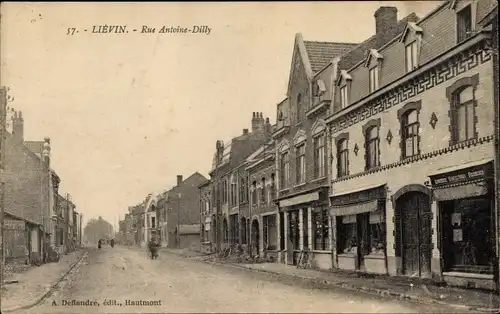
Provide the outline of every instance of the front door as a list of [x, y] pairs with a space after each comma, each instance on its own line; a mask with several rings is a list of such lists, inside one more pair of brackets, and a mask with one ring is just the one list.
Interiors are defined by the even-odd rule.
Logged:
[[432, 212], [430, 208], [430, 200], [427, 195], [419, 192], [410, 192], [398, 199], [398, 205], [401, 216], [401, 231], [403, 271], [403, 275], [414, 277], [430, 277], [431, 246], [431, 226]]

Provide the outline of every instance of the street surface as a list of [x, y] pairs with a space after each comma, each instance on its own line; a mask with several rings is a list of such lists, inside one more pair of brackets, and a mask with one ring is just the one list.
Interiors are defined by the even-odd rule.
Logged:
[[[76, 272], [68, 276], [68, 280], [43, 303], [23, 313], [103, 313], [206, 312], [254, 312], [353, 313], [457, 313], [457, 309], [436, 305], [426, 305], [377, 297], [360, 292], [356, 293], [340, 289], [329, 289], [319, 288], [298, 279], [286, 278], [263, 273], [203, 263], [167, 253], [160, 253], [159, 259], [151, 260], [147, 258], [145, 249], [104, 246], [101, 251], [92, 250]], [[136, 305], [142, 301], [150, 301], [151, 305]]]

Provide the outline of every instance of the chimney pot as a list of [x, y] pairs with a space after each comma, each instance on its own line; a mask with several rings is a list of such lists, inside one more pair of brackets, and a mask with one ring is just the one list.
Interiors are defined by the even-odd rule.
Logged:
[[183, 176], [181, 175], [177, 175], [177, 186], [180, 186], [183, 180]]
[[256, 112], [253, 112], [253, 118], [257, 117], [256, 116]]

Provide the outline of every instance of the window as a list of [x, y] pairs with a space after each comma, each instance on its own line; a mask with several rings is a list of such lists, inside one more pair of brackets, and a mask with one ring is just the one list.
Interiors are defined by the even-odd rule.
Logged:
[[240, 220], [241, 236], [241, 243], [243, 244], [247, 244], [247, 230], [246, 226], [247, 226], [246, 220], [243, 216]]
[[261, 180], [261, 203], [265, 203], [266, 201], [266, 181], [264, 177]]
[[271, 215], [263, 217], [264, 249], [267, 250], [276, 250], [277, 248], [277, 234], [276, 215]]
[[474, 138], [475, 136], [475, 122], [474, 105], [475, 101], [473, 86], [468, 86], [455, 94], [454, 104], [455, 106], [454, 110], [455, 120], [452, 124], [455, 128], [454, 141], [459, 142]]
[[365, 142], [366, 152], [366, 170], [374, 168], [379, 166], [379, 134], [378, 136], [379, 131], [378, 127], [374, 126], [367, 130], [365, 136], [366, 144]]
[[378, 89], [379, 85], [379, 73], [377, 65], [376, 67], [371, 68], [369, 71], [369, 83], [370, 93], [373, 92]]
[[280, 250], [284, 250], [285, 248], [285, 223], [284, 218], [285, 213], [281, 212], [279, 213], [280, 225]]
[[253, 181], [252, 184], [252, 206], [258, 205], [257, 204], [257, 185], [256, 181]]
[[305, 144], [302, 144], [296, 148], [296, 166], [297, 184], [299, 184], [305, 182]]
[[403, 117], [402, 133], [403, 137], [402, 150], [403, 148], [403, 157], [406, 158], [418, 155], [419, 153], [419, 146], [418, 131], [419, 129], [418, 114], [417, 110], [414, 109], [407, 112]]
[[407, 73], [412, 71], [418, 67], [418, 50], [417, 41], [413, 41], [412, 43], [408, 44], [405, 48], [406, 69]]
[[356, 215], [349, 215], [347, 216], [342, 216], [338, 217], [337, 228], [337, 235], [338, 241], [337, 246], [338, 254], [357, 253], [357, 232]]
[[341, 107], [342, 109], [348, 106], [348, 99], [347, 86], [344, 86], [340, 88], [340, 97]]
[[338, 161], [337, 170], [337, 176], [340, 177], [348, 175], [348, 144], [348, 140], [346, 139], [341, 139], [337, 144], [337, 163]]
[[233, 180], [232, 178], [231, 183], [231, 205], [235, 206], [237, 203], [237, 186], [234, 178]]
[[270, 195], [269, 198], [271, 202], [276, 196], [275, 192], [276, 194], [275, 177], [275, 173], [271, 174], [271, 181], [270, 192], [269, 190]]
[[370, 212], [369, 217], [369, 242], [370, 250], [369, 254], [385, 254], [385, 221], [383, 213], [380, 209], [374, 212]]
[[297, 95], [296, 108], [297, 112], [296, 113], [296, 118], [297, 122], [300, 122], [302, 119], [302, 95], [300, 93]]
[[324, 208], [319, 211], [313, 212], [313, 217], [312, 221], [313, 225], [314, 247], [315, 250], [329, 250], [329, 234], [328, 213], [327, 209]]
[[443, 202], [442, 206], [443, 210], [442, 236], [443, 246], [443, 258], [445, 271], [457, 271], [480, 273], [493, 273], [492, 263], [495, 255], [493, 249], [495, 245], [495, 233], [492, 228], [494, 223], [492, 220], [490, 200], [486, 197], [475, 197]]
[[289, 158], [289, 154], [290, 153], [286, 152], [282, 154], [281, 159], [281, 187], [284, 188], [288, 187], [289, 183], [289, 174], [290, 169]]
[[151, 228], [153, 228], [153, 230], [156, 226], [155, 221], [156, 223], [155, 218], [156, 217], [152, 217], [151, 220]]
[[464, 41], [465, 39], [469, 38], [472, 34], [472, 21], [471, 6], [469, 5], [457, 13], [457, 38], [458, 42]]
[[325, 176], [325, 137], [326, 136], [322, 135], [315, 138], [314, 139], [314, 174], [316, 178], [320, 178], [324, 176]]

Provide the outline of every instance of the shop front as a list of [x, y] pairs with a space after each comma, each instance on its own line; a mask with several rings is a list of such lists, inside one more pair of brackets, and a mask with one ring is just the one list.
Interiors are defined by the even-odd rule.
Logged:
[[330, 214], [335, 221], [336, 253], [336, 262], [339, 269], [351, 270], [369, 273], [386, 274], [387, 270], [386, 249], [386, 226], [385, 222], [386, 210], [386, 186], [385, 184], [332, 195], [331, 202]]
[[[331, 268], [331, 259], [329, 250], [325, 256], [321, 256], [321, 252], [314, 251], [314, 235], [316, 227], [314, 218], [317, 212], [322, 208], [326, 210], [328, 205], [327, 188], [325, 188], [293, 196], [286, 199], [279, 200], [279, 216], [280, 222], [279, 239], [280, 249], [283, 253], [285, 263], [292, 265], [297, 265], [300, 261], [309, 260], [312, 268], [316, 265], [323, 265], [322, 258], [329, 263], [329, 266], [319, 267], [320, 268]], [[304, 255], [308, 257], [303, 259]]]
[[441, 263], [443, 278], [448, 284], [470, 288], [476, 288], [495, 289], [494, 277], [495, 249], [495, 223], [493, 183], [493, 164], [491, 159], [444, 169], [430, 176], [435, 200], [439, 211], [439, 224], [440, 228], [439, 247], [442, 256]]

